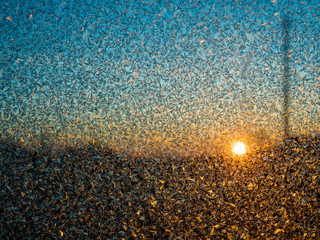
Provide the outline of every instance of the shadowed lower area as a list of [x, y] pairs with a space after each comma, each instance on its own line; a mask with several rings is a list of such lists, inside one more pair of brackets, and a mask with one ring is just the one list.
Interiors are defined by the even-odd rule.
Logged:
[[227, 159], [222, 155], [214, 157], [182, 158], [140, 158], [121, 155], [93, 146], [85, 148], [70, 148], [60, 152], [39, 152], [29, 151], [9, 142], [0, 142], [0, 188], [1, 210], [0, 235], [1, 239], [57, 239], [65, 237], [75, 239], [217, 239], [225, 238], [232, 239], [274, 238], [281, 239], [320, 239], [320, 177], [320, 135], [313, 138], [294, 137], [287, 140], [287, 144], [280, 144], [242, 158]]

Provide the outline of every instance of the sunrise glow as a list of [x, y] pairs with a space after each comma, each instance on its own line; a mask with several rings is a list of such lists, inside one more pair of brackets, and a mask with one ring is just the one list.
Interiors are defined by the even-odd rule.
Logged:
[[245, 153], [246, 153], [246, 147], [244, 143], [240, 142], [236, 142], [233, 146], [232, 151], [234, 154], [241, 155]]

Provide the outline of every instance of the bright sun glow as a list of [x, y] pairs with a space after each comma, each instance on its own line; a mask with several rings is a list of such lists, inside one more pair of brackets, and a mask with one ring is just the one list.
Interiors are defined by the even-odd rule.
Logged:
[[236, 142], [238, 143], [235, 143], [232, 149], [232, 152], [238, 155], [244, 154], [246, 152], [246, 148], [245, 144], [241, 142]]

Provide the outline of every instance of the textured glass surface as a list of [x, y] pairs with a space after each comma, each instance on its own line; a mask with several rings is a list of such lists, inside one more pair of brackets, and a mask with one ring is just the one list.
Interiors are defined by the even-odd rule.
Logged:
[[[271, 142], [282, 140], [284, 132], [284, 66], [286, 60], [289, 67], [288, 84], [288, 108], [289, 120], [288, 127], [292, 135], [319, 134], [320, 124], [320, 53], [320, 4], [316, 1], [163, 1], [21, 1], [2, 1], [0, 12], [0, 137], [21, 143], [34, 148], [47, 147], [83, 146], [87, 144], [98, 143], [118, 151], [146, 154], [170, 153], [177, 154], [211, 154], [227, 151], [232, 141], [244, 141], [253, 149], [265, 146]], [[288, 30], [290, 45], [286, 54], [283, 38], [286, 26], [282, 23], [286, 15], [289, 23]]]

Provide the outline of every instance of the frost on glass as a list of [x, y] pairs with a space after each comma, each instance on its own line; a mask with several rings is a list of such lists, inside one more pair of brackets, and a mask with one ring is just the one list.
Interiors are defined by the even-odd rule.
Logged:
[[286, 9], [291, 23], [290, 34], [290, 48], [288, 53], [290, 77], [289, 82], [289, 127], [291, 135], [310, 135], [319, 133], [319, 95], [320, 80], [319, 71], [319, 22], [320, 16], [319, 6], [314, 1], [289, 3], [285, 1], [189, 1], [92, 1], [88, 4], [74, 1], [40, 1], [36, 4], [32, 1], [6, 1], [1, 7], [0, 68], [0, 118], [1, 138], [11, 140], [33, 148], [50, 147], [83, 146], [94, 143], [109, 147], [119, 152], [142, 154], [176, 154], [185, 155], [214, 154], [227, 151], [232, 141], [244, 141], [252, 149], [257, 149], [282, 140], [284, 128], [283, 115], [283, 31], [282, 22]]

